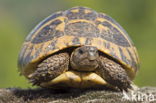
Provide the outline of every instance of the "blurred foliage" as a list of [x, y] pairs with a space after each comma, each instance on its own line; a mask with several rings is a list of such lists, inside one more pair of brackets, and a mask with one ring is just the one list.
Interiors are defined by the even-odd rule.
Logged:
[[23, 76], [19, 76], [17, 66], [17, 62], [18, 54], [25, 37], [37, 23], [52, 13], [56, 11], [65, 10], [74, 6], [86, 6], [91, 8], [97, 11], [106, 13], [112, 17], [122, 25], [127, 31], [134, 42], [138, 50], [140, 58], [141, 63], [141, 67], [135, 80], [135, 83], [140, 86], [146, 86], [144, 85], [152, 86], [156, 86], [156, 41], [156, 0], [98, 0], [0, 0], [0, 88], [13, 87], [19, 87], [26, 88], [32, 86], [28, 82]]

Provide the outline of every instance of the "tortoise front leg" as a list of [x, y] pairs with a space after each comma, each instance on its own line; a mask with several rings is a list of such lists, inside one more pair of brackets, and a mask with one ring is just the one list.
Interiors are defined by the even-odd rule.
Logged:
[[103, 56], [100, 56], [98, 62], [99, 60], [99, 68], [102, 76], [107, 82], [113, 86], [114, 86], [120, 89], [120, 90], [124, 90], [128, 91], [127, 90], [132, 88], [131, 85], [131, 81], [128, 76], [124, 68], [120, 65], [112, 60], [107, 58]]
[[54, 55], [53, 55], [42, 61], [37, 67], [37, 68], [34, 73], [30, 74], [29, 77], [30, 82], [34, 85], [39, 85], [43, 82], [47, 82], [53, 79], [58, 76], [64, 72], [68, 70], [69, 62], [69, 54], [67, 53], [62, 53]]

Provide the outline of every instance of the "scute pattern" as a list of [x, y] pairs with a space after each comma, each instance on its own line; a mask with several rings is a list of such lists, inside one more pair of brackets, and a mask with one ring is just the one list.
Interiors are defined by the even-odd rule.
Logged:
[[[132, 69], [133, 68], [138, 68], [133, 55], [132, 54], [129, 50], [128, 48], [127, 51], [128, 52], [131, 59], [132, 64], [131, 62]], [[136, 72], [136, 69], [135, 70]]]
[[63, 35], [64, 33], [60, 31], [55, 29], [58, 25], [62, 23], [62, 21], [58, 20], [53, 21], [51, 24], [50, 24], [44, 27], [32, 41], [32, 43], [38, 43], [45, 42], [51, 40], [55, 37], [59, 37]]
[[127, 40], [121, 33], [118, 29], [112, 26], [109, 22], [105, 21], [101, 23], [103, 26], [109, 28], [107, 30], [103, 30], [102, 33], [102, 35], [100, 35], [103, 39], [108, 40], [110, 42], [112, 42], [116, 44], [117, 45], [119, 45], [125, 47], [130, 47], [130, 45]]
[[80, 7], [78, 8], [73, 8], [69, 10], [66, 11], [65, 16], [69, 19], [67, 20], [81, 19], [89, 20], [94, 21], [96, 19], [97, 15], [98, 14], [94, 11], [88, 8]]
[[99, 32], [98, 28], [94, 25], [89, 23], [83, 22], [78, 22], [74, 23], [71, 23], [66, 25], [65, 30], [65, 34], [67, 35], [71, 35], [81, 37], [97, 37]]
[[27, 35], [26, 42], [27, 42], [31, 40], [32, 40], [33, 36], [34, 34], [35, 36], [35, 32], [37, 32], [39, 28], [40, 28], [45, 24], [51, 20], [56, 18], [62, 16], [62, 12], [57, 12], [53, 14], [48, 17], [38, 24], [31, 32], [28, 36]]
[[130, 41], [131, 45], [134, 45], [128, 34], [116, 21], [111, 17], [103, 13], [99, 13], [98, 16], [98, 17], [103, 18], [110, 22], [114, 24], [119, 28], [121, 29], [125, 36], [126, 35], [128, 37], [126, 39], [129, 41]]
[[67, 48], [73, 46], [89, 45], [96, 46], [99, 50], [115, 59], [128, 68], [132, 71], [132, 74], [137, 71], [139, 62], [137, 52], [134, 46], [129, 37], [120, 25], [112, 19], [112, 18], [105, 14], [95, 12], [95, 11], [88, 8], [82, 7], [76, 7], [65, 11], [53, 14], [40, 23], [27, 37], [20, 54], [19, 57], [19, 67], [22, 72], [28, 71], [34, 68], [31, 66], [34, 65], [38, 62], [45, 57], [65, 48]]
[[130, 62], [124, 54], [122, 49], [119, 47], [120, 54], [122, 59], [125, 63], [130, 64]]

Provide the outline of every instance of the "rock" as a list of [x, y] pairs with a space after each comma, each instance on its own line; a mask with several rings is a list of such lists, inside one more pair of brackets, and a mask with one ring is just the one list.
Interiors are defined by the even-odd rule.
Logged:
[[137, 90], [129, 92], [129, 93], [124, 92], [120, 92], [107, 89], [67, 89], [61, 90], [45, 89], [41, 88], [35, 89], [26, 89], [14, 88], [0, 89], [0, 103], [156, 103], [156, 87], [144, 87]]

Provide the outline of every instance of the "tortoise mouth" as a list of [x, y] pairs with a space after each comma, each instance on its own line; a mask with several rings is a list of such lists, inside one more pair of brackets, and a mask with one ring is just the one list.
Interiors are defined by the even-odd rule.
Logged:
[[55, 87], [53, 88], [58, 87], [56, 88], [62, 87], [66, 87], [81, 88], [85, 88], [97, 86], [102, 86], [107, 85], [107, 82], [100, 76], [96, 73], [94, 72], [83, 72], [75, 71], [71, 70], [73, 71], [67, 71], [55, 78], [48, 82], [46, 82], [39, 84], [43, 87], [51, 87], [51, 88]]

